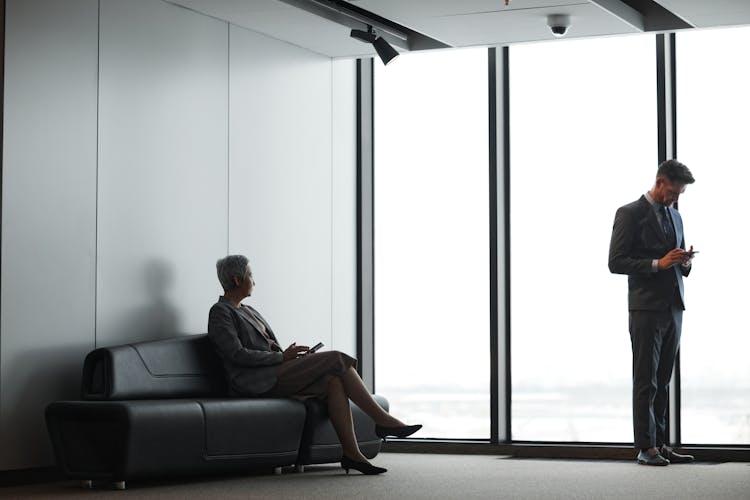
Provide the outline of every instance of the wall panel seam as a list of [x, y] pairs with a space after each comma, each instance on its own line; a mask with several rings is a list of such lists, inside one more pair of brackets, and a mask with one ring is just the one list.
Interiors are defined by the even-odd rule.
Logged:
[[99, 240], [98, 236], [99, 220], [99, 177], [100, 155], [100, 87], [101, 61], [101, 0], [97, 0], [97, 47], [96, 80], [96, 142], [95, 175], [94, 204], [95, 202], [94, 219], [94, 292], [93, 303], [94, 329], [93, 348], [97, 347], [98, 284], [99, 264]]
[[335, 210], [335, 187], [334, 180], [335, 170], [334, 165], [335, 161], [334, 150], [335, 118], [335, 96], [334, 87], [335, 83], [334, 66], [332, 58], [329, 62], [330, 84], [329, 88], [330, 96], [330, 136], [329, 140], [330, 154], [330, 214], [330, 250], [329, 254], [330, 262], [330, 316], [329, 320], [330, 330], [331, 348], [333, 348], [335, 340], [334, 323], [335, 280], [335, 261], [334, 257], [335, 247], [335, 222], [334, 218]]
[[6, 4], [5, 0], [0, 0], [0, 102], [0, 420], [2, 417], [2, 340], [2, 325], [1, 321], [2, 315], [2, 247], [2, 226], [3, 205], [4, 153], [4, 101], [5, 93], [4, 89], [5, 75], [5, 49], [6, 27]]
[[227, 192], [226, 190], [227, 204], [226, 233], [226, 255], [229, 255], [230, 249], [230, 230], [231, 226], [230, 222], [231, 218], [230, 199], [230, 186], [231, 164], [231, 121], [230, 117], [231, 111], [231, 25], [227, 21], [227, 103], [227, 156]]

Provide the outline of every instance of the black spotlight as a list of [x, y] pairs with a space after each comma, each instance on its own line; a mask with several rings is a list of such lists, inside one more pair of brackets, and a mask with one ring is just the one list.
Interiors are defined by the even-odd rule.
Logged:
[[355, 29], [352, 29], [350, 35], [351, 37], [367, 43], [374, 43], [376, 36], [373, 31], [371, 27], [368, 27], [368, 31], [359, 30]]
[[374, 48], [381, 59], [384, 65], [386, 65], [392, 60], [396, 58], [399, 54], [384, 38], [378, 37], [373, 43]]
[[375, 34], [372, 27], [368, 26], [368, 31], [359, 30], [353, 29], [350, 34], [351, 37], [367, 43], [371, 43], [385, 66], [386, 65], [400, 54], [385, 40], [385, 39]]

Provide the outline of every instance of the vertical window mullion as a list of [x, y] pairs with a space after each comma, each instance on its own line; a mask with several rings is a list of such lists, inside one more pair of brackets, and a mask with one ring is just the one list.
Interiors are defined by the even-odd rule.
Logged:
[[[676, 99], [675, 34], [661, 34], [656, 36], [657, 87], [658, 131], [658, 163], [677, 157], [676, 144]], [[668, 417], [669, 437], [671, 444], [676, 445], [681, 443], [680, 420], [680, 355], [678, 351], [675, 361], [673, 376], [669, 388], [669, 408]], [[678, 208], [677, 203], [674, 208]]]
[[356, 104], [357, 120], [357, 167], [357, 281], [357, 352], [359, 373], [369, 390], [375, 392], [374, 327], [374, 250], [373, 149], [374, 139], [373, 116], [373, 59], [358, 59], [356, 67], [357, 75]]
[[511, 442], [511, 413], [510, 305], [509, 200], [509, 102], [508, 47], [488, 49], [488, 83], [489, 130], [490, 248], [490, 302], [491, 400], [491, 443]]
[[499, 375], [499, 310], [498, 269], [499, 265], [498, 256], [498, 194], [497, 171], [498, 160], [497, 111], [496, 48], [488, 48], [488, 81], [489, 179], [489, 210], [490, 278], [489, 282], [490, 290], [490, 330], [489, 334], [490, 346], [490, 397], [491, 443], [496, 444], [500, 442], [501, 389]]
[[510, 76], [509, 47], [503, 47], [502, 56], [503, 80], [503, 117], [502, 121], [503, 127], [502, 135], [503, 153], [503, 228], [504, 244], [503, 267], [504, 276], [502, 280], [504, 289], [503, 308], [505, 322], [504, 335], [504, 350], [503, 354], [504, 362], [505, 442], [512, 442], [512, 431], [511, 408], [512, 401], [511, 354], [511, 273], [510, 206], [510, 84]]

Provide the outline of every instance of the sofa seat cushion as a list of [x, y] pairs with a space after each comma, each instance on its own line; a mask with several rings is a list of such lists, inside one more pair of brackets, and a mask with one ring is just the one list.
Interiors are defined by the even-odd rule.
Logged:
[[285, 453], [298, 450], [306, 412], [304, 404], [296, 400], [288, 399], [272, 399], [259, 398], [249, 399], [205, 400], [199, 401], [204, 412], [206, 429], [206, 454], [208, 459], [233, 458], [263, 454], [270, 456], [276, 453]]

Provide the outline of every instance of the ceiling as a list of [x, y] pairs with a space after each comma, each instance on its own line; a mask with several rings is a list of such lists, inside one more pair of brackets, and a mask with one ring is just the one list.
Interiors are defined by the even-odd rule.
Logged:
[[[507, 8], [504, 0], [349, 0], [349, 4], [454, 47], [509, 45], [515, 43], [554, 39], [546, 23], [548, 14], [565, 14], [570, 16], [571, 22], [566, 38], [586, 37], [656, 31], [670, 31], [676, 26], [687, 24], [699, 28], [750, 24], [750, 0], [511, 0]], [[339, 59], [374, 55], [371, 45], [357, 41], [349, 36], [350, 28], [291, 5], [300, 2], [276, 0], [166, 0], [173, 3], [327, 56]]]

